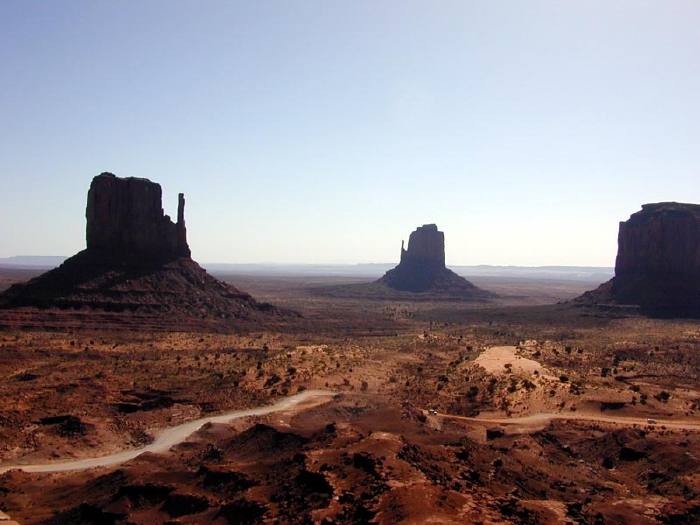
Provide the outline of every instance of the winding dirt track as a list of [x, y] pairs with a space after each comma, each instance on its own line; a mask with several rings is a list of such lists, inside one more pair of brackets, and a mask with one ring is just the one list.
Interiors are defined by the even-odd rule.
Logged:
[[[163, 430], [159, 436], [150, 444], [141, 448], [101, 457], [71, 461], [24, 465], [20, 464], [14, 464], [0, 465], [0, 474], [12, 469], [18, 469], [27, 472], [57, 472], [75, 470], [84, 470], [92, 468], [116, 465], [130, 460], [145, 452], [157, 453], [165, 451], [187, 439], [193, 433], [208, 423], [226, 423], [239, 418], [289, 410], [306, 401], [315, 398], [321, 402], [326, 398], [331, 398], [338, 395], [334, 392], [322, 390], [307, 390], [300, 393], [284, 398], [272, 405], [249, 409], [235, 411], [216, 416], [211, 416], [195, 420]], [[298, 407], [297, 410], [320, 404], [317, 402], [305, 407]]]
[[616, 424], [633, 426], [635, 425], [659, 427], [660, 428], [700, 431], [700, 423], [676, 422], [665, 420], [656, 420], [656, 423], [650, 424], [647, 419], [638, 418], [618, 417], [578, 414], [550, 413], [539, 413], [521, 417], [499, 418], [489, 418], [469, 417], [440, 413], [436, 415], [443, 418], [465, 420], [480, 423], [489, 423], [507, 425], [517, 425], [534, 428], [543, 426], [555, 419], [564, 420], [582, 420]]

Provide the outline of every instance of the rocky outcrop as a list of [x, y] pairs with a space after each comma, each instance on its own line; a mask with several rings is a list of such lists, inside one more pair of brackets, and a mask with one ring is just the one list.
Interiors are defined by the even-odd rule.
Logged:
[[700, 277], [700, 205], [672, 203], [642, 204], [642, 210], [632, 215], [628, 221], [620, 223], [618, 238], [618, 251], [614, 273], [619, 280], [640, 275], [649, 278], [657, 278], [664, 279], [668, 277], [696, 280]]
[[146, 179], [119, 178], [107, 172], [94, 178], [88, 193], [86, 214], [87, 222], [87, 248], [67, 260], [60, 266], [26, 283], [14, 285], [0, 296], [0, 308], [29, 307], [72, 309], [95, 309], [107, 312], [133, 312], [146, 315], [169, 314], [168, 330], [175, 328], [187, 318], [196, 319], [203, 327], [210, 319], [225, 324], [232, 320], [263, 320], [271, 314], [298, 315], [292, 312], [282, 312], [270, 304], [257, 302], [250, 295], [214, 278], [191, 259], [186, 237], [184, 214], [184, 196], [180, 193], [177, 222], [173, 223], [162, 211], [160, 185]]
[[436, 224], [430, 224], [419, 227], [409, 235], [409, 239], [408, 250], [404, 249], [403, 241], [401, 251], [400, 264], [419, 266], [423, 268], [430, 268], [434, 267], [439, 269], [445, 268], [445, 250], [444, 233], [438, 230]]
[[480, 289], [468, 281], [447, 268], [445, 264], [445, 246], [444, 233], [438, 230], [436, 224], [429, 224], [419, 227], [410, 234], [407, 250], [402, 243], [400, 264], [385, 274], [378, 282], [398, 291], [421, 293], [446, 294], [465, 298], [482, 299], [494, 297], [493, 293]]
[[162, 208], [162, 191], [160, 185], [144, 178], [119, 178], [110, 173], [103, 173], [93, 179], [88, 193], [86, 213], [87, 225], [86, 232], [87, 250], [107, 253], [113, 258], [137, 258], [152, 261], [164, 261], [184, 257], [190, 257], [190, 250], [187, 243], [184, 216], [185, 195], [179, 194], [177, 223], [173, 223], [169, 216], [165, 215]]
[[641, 210], [619, 225], [618, 244], [614, 278], [597, 289], [582, 296], [582, 300], [639, 306], [651, 313], [666, 315], [682, 315], [700, 312], [700, 205], [671, 202], [643, 204]]

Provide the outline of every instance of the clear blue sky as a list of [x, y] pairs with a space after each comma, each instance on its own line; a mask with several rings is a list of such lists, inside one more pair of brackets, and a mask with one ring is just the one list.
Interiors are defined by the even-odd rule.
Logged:
[[397, 262], [401, 243], [419, 224], [435, 223], [446, 233], [447, 264], [550, 265], [614, 265], [618, 224], [648, 201], [700, 202], [700, 1], [690, 0], [411, 1], [407, 0], [289, 1], [48, 1], [2, 0], [0, 8], [0, 255], [70, 255], [84, 248], [86, 194], [92, 177], [106, 170], [121, 176], [146, 177], [163, 185], [165, 212], [175, 216], [178, 191], [186, 193], [188, 236], [194, 259], [203, 262]]

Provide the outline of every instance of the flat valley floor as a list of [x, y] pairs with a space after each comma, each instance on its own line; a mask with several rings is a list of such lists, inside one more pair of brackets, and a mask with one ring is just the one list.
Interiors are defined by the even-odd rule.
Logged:
[[[501, 296], [491, 303], [440, 302], [427, 300], [365, 300], [338, 292], [337, 284], [367, 282], [360, 277], [217, 275], [262, 300], [301, 312], [299, 319], [213, 331], [194, 322], [158, 321], [138, 314], [26, 309], [0, 311], [0, 510], [21, 524], [291, 524], [634, 523], [700, 523], [700, 322], [692, 319], [647, 319], [629, 310], [584, 309], [565, 302], [600, 284], [582, 281], [482, 278], [472, 282]], [[166, 450], [140, 452], [173, 427], [207, 417], [202, 426]], [[59, 465], [131, 451], [135, 457], [115, 465], [61, 471]], [[23, 272], [1, 272], [0, 288], [30, 276]], [[213, 416], [260, 407], [268, 409], [221, 422]], [[29, 465], [57, 465], [56, 472], [29, 472]], [[279, 405], [286, 398], [312, 391], [323, 391]]]

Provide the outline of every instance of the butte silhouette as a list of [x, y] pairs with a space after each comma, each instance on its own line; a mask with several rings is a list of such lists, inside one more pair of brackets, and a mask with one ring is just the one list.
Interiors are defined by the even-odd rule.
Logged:
[[459, 297], [463, 299], [486, 299], [496, 297], [493, 293], [479, 288], [467, 280], [447, 268], [445, 264], [445, 246], [444, 233], [438, 230], [436, 224], [427, 224], [418, 228], [410, 234], [407, 250], [402, 242], [400, 262], [395, 268], [389, 271], [377, 282], [397, 291], [445, 296]]
[[179, 195], [177, 218], [175, 224], [163, 211], [161, 202], [162, 194], [160, 185], [143, 178], [120, 178], [110, 173], [103, 173], [93, 178], [88, 192], [86, 214], [86, 249], [69, 258], [60, 266], [25, 283], [14, 285], [0, 296], [0, 308], [27, 307], [70, 309], [97, 309], [109, 312], [133, 312], [219, 320], [254, 320], [281, 314], [273, 305], [258, 302], [249, 295], [211, 276], [192, 259], [187, 241], [184, 214], [185, 201], [183, 193]]
[[626, 305], [639, 306], [644, 313], [665, 317], [700, 315], [700, 205], [670, 202], [642, 204], [642, 210], [632, 214], [628, 220], [619, 223], [618, 250], [615, 266], [615, 276], [595, 290], [587, 292], [574, 301], [578, 303], [604, 305]]

